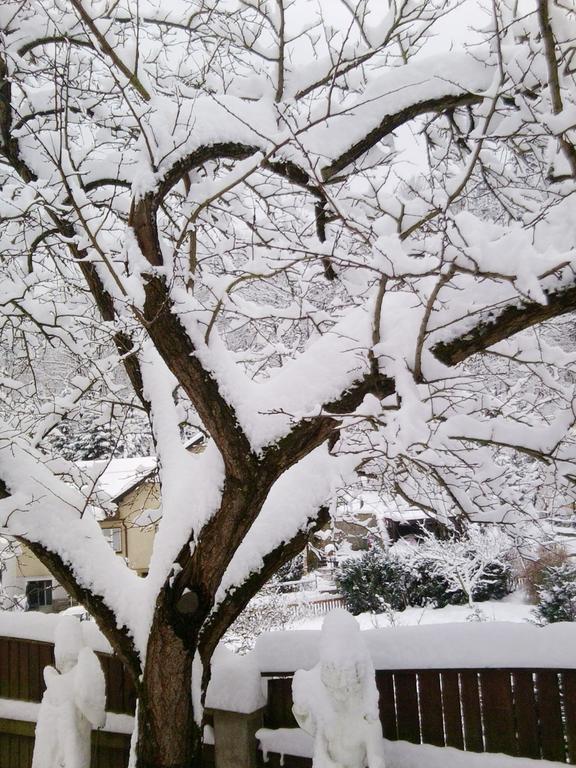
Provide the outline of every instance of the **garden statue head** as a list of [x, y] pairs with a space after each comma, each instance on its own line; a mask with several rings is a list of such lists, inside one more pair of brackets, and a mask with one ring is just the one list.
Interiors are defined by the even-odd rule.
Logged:
[[320, 671], [321, 681], [331, 697], [337, 701], [346, 701], [351, 698], [360, 696], [363, 690], [366, 676], [371, 670], [367, 652], [361, 637], [359, 624], [353, 616], [343, 609], [335, 609], [323, 621], [320, 649]]
[[77, 664], [80, 651], [86, 646], [83, 639], [81, 625], [77, 618], [70, 616], [64, 616], [59, 619], [56, 629], [54, 638], [55, 642], [54, 652], [55, 656], [55, 666], [61, 674], [68, 672]]

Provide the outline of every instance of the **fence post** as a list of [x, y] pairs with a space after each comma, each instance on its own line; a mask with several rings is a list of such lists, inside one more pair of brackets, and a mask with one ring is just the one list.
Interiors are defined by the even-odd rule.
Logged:
[[206, 709], [207, 714], [213, 715], [215, 768], [258, 768], [256, 731], [262, 727], [264, 706], [250, 713], [244, 713], [215, 709]]

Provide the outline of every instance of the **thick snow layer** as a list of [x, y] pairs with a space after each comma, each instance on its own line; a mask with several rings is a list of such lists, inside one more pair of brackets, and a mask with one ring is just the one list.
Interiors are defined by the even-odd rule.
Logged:
[[[481, 754], [466, 752], [451, 748], [440, 748], [427, 745], [417, 745], [401, 741], [392, 742], [384, 740], [384, 750], [387, 768], [560, 768], [564, 763], [506, 756], [502, 754]], [[283, 755], [288, 755], [311, 758], [313, 749], [313, 738], [300, 729], [291, 729], [284, 728], [276, 730], [262, 728], [256, 733], [266, 760], [266, 754], [271, 752]]]
[[[9, 637], [27, 639], [53, 643], [55, 630], [61, 618], [60, 614], [45, 614], [38, 612], [16, 612], [0, 611], [0, 637]], [[111, 647], [94, 622], [82, 622], [81, 627], [84, 643], [95, 651], [106, 653], [112, 653]]]
[[246, 713], [251, 713], [266, 705], [266, 698], [263, 691], [263, 683], [255, 658], [251, 655], [239, 655], [220, 645], [216, 650], [212, 660], [212, 673], [206, 696], [205, 706], [208, 708]]
[[[513, 667], [576, 668], [576, 656], [573, 649], [576, 645], [576, 623], [558, 623], [543, 627], [509, 622], [466, 623], [397, 627], [378, 630], [365, 630], [363, 634], [369, 649], [376, 669]], [[254, 650], [260, 670], [264, 672], [291, 672], [301, 668], [310, 668], [318, 662], [320, 632], [303, 630], [262, 634], [258, 639]]]

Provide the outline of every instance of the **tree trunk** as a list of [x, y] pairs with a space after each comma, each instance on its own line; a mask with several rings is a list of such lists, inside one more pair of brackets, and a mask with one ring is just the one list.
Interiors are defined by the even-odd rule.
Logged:
[[145, 667], [139, 693], [138, 714], [138, 738], [136, 752], [136, 768], [200, 768], [201, 756], [201, 729], [195, 724], [191, 692], [192, 652], [168, 623], [155, 621], [149, 640]]

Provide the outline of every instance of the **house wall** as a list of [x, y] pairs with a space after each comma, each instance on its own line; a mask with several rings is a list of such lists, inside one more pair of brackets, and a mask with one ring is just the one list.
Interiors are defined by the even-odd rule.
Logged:
[[[117, 514], [100, 522], [101, 528], [120, 528], [122, 535], [122, 550], [117, 555], [126, 558], [128, 565], [140, 575], [146, 575], [152, 551], [155, 529], [153, 524], [142, 526], [137, 520], [146, 509], [154, 510], [160, 506], [160, 496], [158, 483], [144, 481], [123, 496], [118, 502]], [[70, 599], [65, 591], [52, 576], [48, 570], [25, 545], [21, 544], [19, 556], [8, 559], [1, 583], [10, 599], [25, 593], [27, 580], [53, 580], [53, 603], [51, 607], [40, 609], [48, 612], [62, 610], [70, 605]]]
[[156, 510], [160, 505], [160, 495], [158, 483], [144, 482], [127, 494], [120, 502], [118, 508], [118, 519], [122, 522], [124, 555], [127, 559], [129, 567], [136, 571], [141, 575], [147, 573], [151, 556], [155, 532], [154, 524], [143, 526], [138, 521], [144, 510]]

